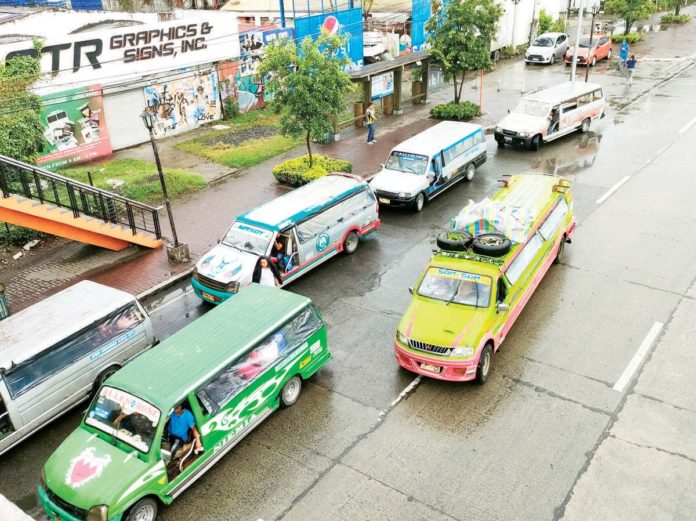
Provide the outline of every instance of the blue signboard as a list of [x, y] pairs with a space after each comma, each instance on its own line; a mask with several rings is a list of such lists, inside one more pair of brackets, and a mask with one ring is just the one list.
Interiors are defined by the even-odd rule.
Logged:
[[425, 29], [425, 25], [431, 15], [431, 0], [412, 0], [412, 28], [411, 30], [412, 48], [414, 52], [425, 49], [426, 38]]
[[301, 41], [308, 36], [315, 39], [324, 31], [330, 34], [338, 34], [347, 38], [346, 45], [342, 51], [343, 55], [347, 55], [351, 62], [348, 68], [354, 70], [361, 68], [363, 64], [363, 30], [362, 7], [340, 11], [327, 12], [294, 19], [296, 41], [299, 47]]

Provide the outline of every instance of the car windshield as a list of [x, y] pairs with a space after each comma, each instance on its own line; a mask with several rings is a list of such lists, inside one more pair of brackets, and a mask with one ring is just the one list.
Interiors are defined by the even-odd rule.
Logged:
[[427, 272], [418, 289], [418, 294], [421, 296], [447, 302], [477, 307], [488, 307], [490, 298], [492, 281], [490, 277], [448, 269], [431, 267]]
[[522, 99], [517, 105], [513, 111], [514, 113], [523, 114], [529, 115], [537, 117], [545, 117], [549, 112], [551, 107], [550, 104], [542, 102]]
[[590, 38], [581, 38], [579, 43], [579, 47], [582, 48], [588, 48], [593, 46], [596, 45], [597, 40], [590, 40]]
[[539, 47], [552, 47], [554, 44], [554, 40], [550, 38], [546, 37], [541, 37], [543, 38], [538, 38], [533, 41], [532, 46]]
[[395, 151], [393, 151], [390, 156], [385, 166], [386, 169], [399, 171], [416, 174], [425, 174], [428, 163], [428, 157], [421, 155]]
[[127, 392], [108, 386], [103, 386], [100, 390], [87, 413], [85, 423], [102, 431], [144, 453], [149, 451], [161, 415], [160, 410], [149, 403]]
[[273, 233], [273, 232], [244, 223], [236, 222], [230, 228], [222, 242], [226, 245], [257, 255], [266, 255]]

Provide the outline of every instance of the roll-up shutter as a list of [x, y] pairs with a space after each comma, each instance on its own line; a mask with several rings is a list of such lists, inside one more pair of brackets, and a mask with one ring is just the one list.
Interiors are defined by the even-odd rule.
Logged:
[[113, 151], [145, 142], [149, 140], [149, 135], [142, 122], [140, 115], [146, 105], [142, 88], [113, 93], [109, 93], [105, 88], [104, 105], [105, 114]]

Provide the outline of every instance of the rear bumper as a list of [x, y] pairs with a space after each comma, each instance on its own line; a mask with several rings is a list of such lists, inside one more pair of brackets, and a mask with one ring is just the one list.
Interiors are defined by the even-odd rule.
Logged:
[[205, 301], [216, 305], [221, 303], [234, 295], [231, 293], [214, 290], [207, 287], [194, 278], [192, 278], [191, 283], [195, 294], [200, 298]]
[[[400, 366], [409, 371], [431, 378], [449, 381], [454, 381], [461, 382], [474, 380], [476, 377], [476, 371], [478, 363], [478, 358], [470, 360], [445, 360], [440, 357], [430, 357], [422, 355], [418, 355], [410, 351], [404, 349], [394, 340], [394, 348], [396, 359]], [[423, 363], [442, 368], [439, 373], [428, 370], [421, 367]]]
[[507, 145], [519, 145], [527, 147], [531, 146], [531, 143], [534, 137], [534, 136], [527, 137], [513, 136], [506, 135], [501, 132], [495, 132], [494, 137], [497, 142], [501, 142]]

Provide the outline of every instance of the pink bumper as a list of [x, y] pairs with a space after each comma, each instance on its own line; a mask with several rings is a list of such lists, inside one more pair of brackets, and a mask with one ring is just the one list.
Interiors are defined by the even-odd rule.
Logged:
[[[444, 361], [443, 359], [418, 355], [404, 349], [394, 340], [394, 347], [396, 359], [400, 366], [409, 371], [432, 378], [449, 381], [457, 381], [461, 382], [475, 379], [478, 360], [472, 360]], [[439, 372], [423, 368], [421, 364], [426, 364], [440, 368]]]

